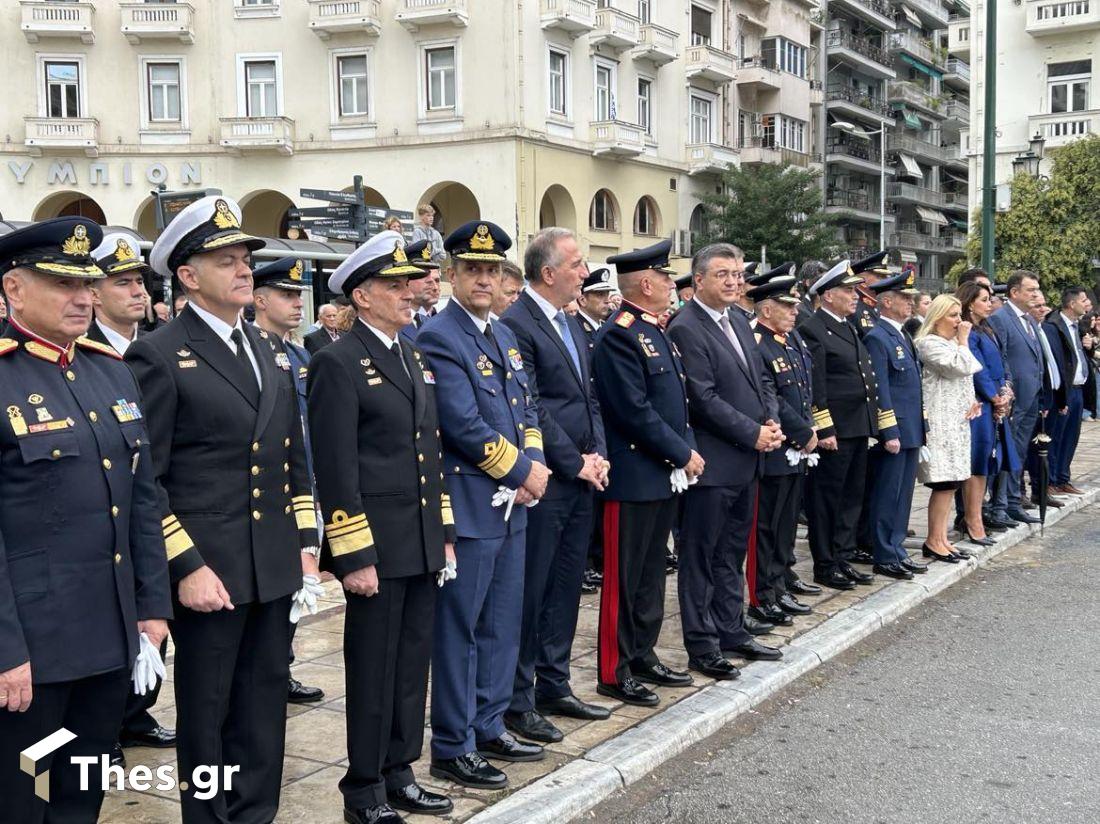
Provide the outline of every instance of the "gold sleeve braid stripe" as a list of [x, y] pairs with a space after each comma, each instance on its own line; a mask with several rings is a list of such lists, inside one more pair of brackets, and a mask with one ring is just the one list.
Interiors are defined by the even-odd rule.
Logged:
[[454, 526], [454, 518], [449, 494], [443, 493], [441, 496], [441, 506], [442, 522], [444, 526]]
[[193, 541], [178, 521], [177, 517], [172, 514], [162, 520], [162, 526], [166, 548], [167, 560], [170, 561], [194, 547]]
[[530, 427], [525, 430], [524, 437], [524, 449], [533, 448], [543, 450], [543, 437], [540, 429], [534, 427]]
[[337, 510], [333, 515], [333, 521], [325, 526], [325, 536], [329, 543], [331, 553], [335, 557], [366, 549], [373, 545], [373, 537], [365, 513], [350, 517], [342, 510]]
[[898, 422], [893, 410], [881, 410], [878, 414], [878, 426], [879, 430], [898, 426]]
[[825, 429], [835, 426], [828, 409], [817, 409], [815, 408], [813, 412], [814, 424], [820, 429]]
[[510, 472], [517, 462], [519, 453], [518, 448], [500, 435], [495, 443], [486, 443], [484, 448], [486, 459], [478, 464], [479, 468], [494, 479], [500, 479], [504, 477]]
[[316, 521], [315, 504], [312, 495], [304, 495], [302, 496], [296, 496], [291, 499], [297, 527], [300, 530], [316, 528]]

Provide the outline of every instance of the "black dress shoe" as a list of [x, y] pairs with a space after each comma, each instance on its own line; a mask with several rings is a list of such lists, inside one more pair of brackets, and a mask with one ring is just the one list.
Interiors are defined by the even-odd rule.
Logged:
[[[1052, 496], [1048, 496], [1047, 506], [1050, 508], [1063, 508], [1064, 503], [1051, 495]], [[1037, 510], [1039, 503], [1038, 497], [1033, 497], [1032, 502]]]
[[906, 530], [906, 537], [911, 538], [916, 537], [916, 531], [910, 528]]
[[914, 577], [913, 573], [904, 567], [899, 563], [892, 563], [888, 564], [874, 564], [873, 569], [874, 573], [901, 580], [910, 580]]
[[659, 696], [633, 678], [627, 677], [620, 684], [598, 683], [597, 688], [597, 694], [612, 698], [631, 705], [649, 707], [656, 706], [660, 700]]
[[587, 569], [584, 574], [584, 583], [599, 587], [603, 581], [603, 574], [593, 569]]
[[669, 551], [666, 555], [666, 574], [669, 575], [674, 574], [678, 569], [678, 556], [675, 552]]
[[1018, 522], [1026, 524], [1039, 523], [1039, 519], [1030, 515], [1022, 509], [1016, 510], [1008, 510], [1006, 514], [1007, 514], [1009, 518]]
[[296, 704], [315, 703], [321, 701], [324, 697], [324, 692], [319, 688], [306, 686], [294, 678], [290, 678], [288, 685], [288, 703]]
[[732, 680], [738, 678], [741, 671], [719, 653], [714, 652], [703, 656], [689, 659], [689, 668], [701, 674], [716, 680]]
[[631, 672], [635, 679], [643, 683], [672, 687], [687, 687], [692, 685], [693, 680], [688, 673], [672, 670], [661, 662], [648, 667], [631, 668]]
[[964, 534], [967, 541], [973, 544], [981, 546], [992, 546], [997, 542], [989, 537], [976, 538], [970, 535], [969, 531], [965, 531]]
[[777, 648], [761, 644], [754, 639], [748, 641], [743, 643], [729, 648], [722, 651], [748, 660], [778, 660], [782, 658], [782, 652]]
[[874, 565], [874, 560], [873, 553], [865, 549], [857, 549], [852, 552], [849, 558], [847, 559], [849, 563], [857, 563], [865, 565]]
[[479, 789], [498, 790], [508, 785], [507, 775], [487, 762], [478, 752], [472, 752], [448, 759], [432, 759], [429, 771], [432, 776], [450, 781], [469, 788]]
[[790, 593], [784, 593], [777, 599], [777, 606], [783, 611], [791, 615], [804, 615], [812, 613], [812, 607], [798, 602]]
[[838, 571], [834, 571], [826, 575], [814, 575], [814, 581], [822, 586], [840, 590], [850, 590], [855, 588], [856, 584], [845, 575]]
[[839, 572], [852, 581], [860, 585], [869, 585], [873, 580], [873, 574], [863, 573], [856, 570], [848, 563], [841, 561], [838, 566]]
[[504, 725], [511, 732], [525, 739], [542, 743], [556, 743], [561, 741], [564, 737], [561, 731], [534, 709], [522, 712], [505, 712], [503, 716]]
[[746, 614], [743, 619], [743, 624], [746, 631], [751, 635], [755, 636], [768, 634], [776, 628], [776, 625], [768, 621], [760, 621], [754, 618], [750, 615]]
[[587, 581], [583, 581], [581, 585], [581, 594], [592, 594], [600, 591], [598, 586]]
[[925, 574], [928, 570], [928, 565], [920, 562], [914, 561], [907, 557], [900, 560], [900, 564], [906, 569], [915, 574]]
[[1007, 521], [995, 516], [983, 514], [982, 522], [987, 531], [1003, 532], [1016, 526], [1015, 522]]
[[1021, 508], [1025, 511], [1037, 511], [1038, 507], [1038, 504], [1030, 499], [1026, 498], [1023, 498], [1020, 503]]
[[122, 746], [116, 742], [112, 747], [109, 757], [109, 762], [110, 766], [116, 766], [125, 769], [126, 765], [125, 757]]
[[477, 743], [478, 753], [483, 757], [510, 762], [529, 762], [540, 761], [545, 758], [545, 752], [542, 746], [519, 741], [507, 731], [497, 738]]
[[789, 626], [793, 624], [793, 619], [785, 612], [775, 604], [767, 604], [763, 603], [758, 606], [749, 606], [746, 612], [747, 616], [755, 620], [760, 622], [773, 624], [777, 626], [782, 625]]
[[176, 746], [177, 737], [174, 729], [166, 728], [158, 724], [152, 730], [141, 732], [128, 732], [124, 730], [120, 733], [119, 743], [123, 748], [132, 747], [169, 748]]
[[608, 708], [595, 704], [583, 702], [574, 695], [569, 695], [558, 698], [548, 699], [536, 699], [536, 710], [544, 715], [556, 715], [583, 720], [604, 720], [610, 717], [611, 712]]
[[344, 821], [348, 824], [401, 824], [405, 821], [389, 804], [382, 804], [365, 807], [344, 809]]
[[796, 579], [786, 585], [787, 591], [793, 595], [819, 595], [822, 591], [821, 587], [807, 583], [799, 579]]
[[454, 806], [452, 800], [443, 795], [426, 790], [418, 784], [414, 782], [395, 790], [387, 790], [387, 797], [390, 805], [400, 810], [414, 814], [431, 815], [445, 815], [451, 813]]

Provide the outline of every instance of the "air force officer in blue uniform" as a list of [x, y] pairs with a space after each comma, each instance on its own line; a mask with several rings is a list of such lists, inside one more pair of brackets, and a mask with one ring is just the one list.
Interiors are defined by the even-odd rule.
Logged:
[[[484, 760], [529, 761], [544, 758], [541, 747], [519, 742], [504, 728], [503, 715], [511, 700], [518, 653], [521, 620], [527, 516], [526, 505], [544, 496], [549, 475], [542, 449], [542, 436], [517, 338], [504, 323], [489, 321], [492, 300], [501, 278], [501, 264], [512, 241], [501, 228], [484, 220], [459, 226], [444, 242], [453, 262], [449, 272], [454, 296], [443, 311], [423, 325], [415, 343], [425, 353], [434, 377], [442, 431], [443, 465], [451, 496], [456, 536], [457, 579], [441, 589], [436, 611], [436, 639], [432, 661], [432, 775], [474, 788], [499, 789], [507, 784], [507, 776]], [[514, 501], [494, 505], [496, 499], [514, 493]]]

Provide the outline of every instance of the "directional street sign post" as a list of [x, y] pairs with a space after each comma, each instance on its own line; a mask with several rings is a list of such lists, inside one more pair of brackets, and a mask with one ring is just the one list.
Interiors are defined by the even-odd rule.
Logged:
[[358, 175], [354, 177], [353, 192], [307, 188], [300, 189], [301, 198], [324, 201], [331, 205], [296, 208], [288, 211], [289, 227], [308, 231], [313, 235], [339, 240], [345, 240], [360, 244], [366, 241], [368, 237], [383, 230], [385, 221], [392, 216], [401, 219], [406, 241], [410, 241], [414, 216], [412, 211], [394, 210], [365, 206], [363, 198], [363, 177]]

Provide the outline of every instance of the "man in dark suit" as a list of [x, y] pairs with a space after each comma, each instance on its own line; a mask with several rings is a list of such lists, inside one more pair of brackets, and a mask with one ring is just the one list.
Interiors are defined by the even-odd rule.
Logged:
[[819, 440], [820, 463], [808, 473], [807, 506], [809, 543], [814, 562], [814, 581], [834, 589], [851, 589], [857, 584], [869, 584], [873, 576], [855, 570], [849, 561], [856, 548], [857, 531], [867, 474], [868, 439], [877, 436], [877, 387], [870, 358], [850, 320], [859, 299], [855, 287], [864, 281], [852, 272], [849, 260], [841, 261], [820, 277], [812, 287], [821, 302], [813, 317], [798, 327], [810, 351], [813, 367], [813, 412]]
[[303, 587], [304, 574], [317, 575], [318, 533], [299, 412], [285, 355], [269, 333], [243, 322], [240, 312], [254, 300], [250, 253], [264, 244], [241, 231], [239, 206], [226, 198], [210, 195], [191, 204], [172, 221], [154, 244], [149, 263], [158, 273], [175, 275], [190, 297], [177, 320], [132, 343], [125, 358], [136, 376], [145, 402], [174, 599], [175, 686], [179, 773], [189, 776], [197, 765], [242, 765], [233, 787], [203, 800], [194, 786], [180, 792], [183, 822], [272, 821], [277, 813], [282, 770], [288, 678], [289, 616], [294, 593]]
[[[421, 326], [434, 314], [434, 304], [438, 300], [439, 264], [432, 259], [432, 250], [426, 238], [404, 246], [407, 259], [423, 271], [423, 277], [409, 280], [409, 287], [412, 294], [412, 320], [400, 330], [402, 342], [414, 343]], [[434, 288], [434, 298], [431, 297]], [[424, 308], [426, 304], [430, 310]]]
[[385, 230], [357, 249], [330, 275], [329, 289], [346, 295], [359, 314], [349, 333], [317, 354], [311, 365], [309, 381], [309, 421], [316, 464], [318, 494], [326, 526], [322, 565], [338, 576], [347, 593], [344, 644], [349, 765], [341, 784], [346, 820], [352, 824], [389, 824], [402, 821], [393, 808], [421, 814], [445, 815], [454, 808], [450, 800], [418, 785], [410, 765], [421, 755], [438, 572], [455, 559], [453, 517], [443, 481], [434, 378], [418, 348], [399, 340], [399, 331], [412, 318], [410, 280], [427, 274], [406, 256], [399, 233]]
[[1084, 287], [1073, 286], [1062, 291], [1061, 312], [1051, 312], [1044, 324], [1046, 335], [1059, 368], [1060, 388], [1054, 392], [1054, 420], [1049, 432], [1051, 438], [1050, 451], [1050, 490], [1055, 493], [1079, 495], [1084, 493], [1071, 483], [1071, 465], [1079, 439], [1085, 386], [1088, 381], [1092, 367], [1084, 348], [1077, 322], [1091, 310], [1091, 303]]
[[[0, 237], [0, 274], [12, 313], [0, 343], [0, 400], [7, 424], [0, 429], [0, 694], [0, 820], [21, 824], [97, 821], [102, 798], [98, 766], [93, 769], [91, 786], [80, 787], [80, 771], [70, 758], [105, 758], [116, 741], [137, 656], [151, 654], [166, 636], [171, 603], [149, 443], [137, 384], [113, 348], [81, 337], [92, 320], [92, 284], [104, 277], [89, 253], [102, 239], [101, 229], [89, 219], [69, 217], [29, 225]], [[41, 757], [22, 755], [49, 735], [55, 741]]]
[[[1029, 315], [1036, 324], [1036, 331], [1042, 354], [1043, 370], [1043, 378], [1039, 398], [1038, 417], [1028, 445], [1027, 460], [1026, 464], [1031, 484], [1031, 493], [1029, 501], [1033, 508], [1037, 508], [1039, 503], [1038, 485], [1039, 469], [1038, 446], [1035, 441], [1036, 436], [1042, 434], [1048, 438], [1054, 422], [1050, 415], [1055, 408], [1055, 395], [1061, 386], [1061, 379], [1059, 363], [1055, 358], [1051, 344], [1047, 336], [1044, 322], [1051, 311], [1041, 289], [1036, 293], [1034, 301], [1029, 310]], [[1049, 493], [1047, 502], [1049, 507], [1060, 508], [1065, 504], [1056, 496]]]
[[779, 447], [783, 440], [773, 384], [762, 372], [750, 325], [742, 315], [729, 311], [743, 294], [743, 252], [732, 244], [718, 243], [702, 248], [693, 258], [694, 297], [669, 324], [669, 337], [682, 355], [689, 405], [689, 415], [700, 454], [707, 463], [707, 470], [686, 493], [680, 546], [679, 599], [684, 640], [691, 669], [718, 680], [736, 677], [740, 672], [722, 655], [725, 651], [750, 660], [781, 658], [779, 650], [758, 643], [744, 627], [744, 562], [755, 513], [757, 485], [763, 466], [763, 454]]
[[621, 308], [611, 316], [598, 333], [593, 358], [593, 371], [604, 422], [611, 466], [605, 498], [604, 527], [605, 568], [600, 607], [597, 692], [630, 704], [654, 707], [660, 700], [644, 683], [683, 688], [693, 683], [690, 675], [670, 669], [658, 659], [654, 649], [664, 620], [665, 556], [680, 493], [705, 467], [688, 422], [687, 396], [680, 357], [662, 329], [660, 315], [667, 310], [673, 282], [668, 264], [671, 242], [666, 240], [643, 249], [614, 256], [607, 261], [616, 267], [623, 298]]
[[322, 348], [339, 339], [343, 334], [336, 327], [338, 315], [337, 308], [332, 304], [323, 304], [318, 311], [318, 319], [320, 327], [304, 336], [304, 346], [310, 354], [314, 354]]
[[551, 475], [544, 498], [528, 515], [522, 627], [519, 654], [511, 703], [504, 716], [505, 726], [521, 737], [550, 744], [561, 740], [564, 734], [544, 716], [552, 714], [588, 720], [608, 718], [609, 710], [577, 699], [570, 686], [570, 660], [593, 515], [594, 491], [605, 488], [607, 475], [606, 445], [583, 334], [578, 322], [562, 309], [579, 295], [588, 270], [573, 232], [555, 227], [541, 230], [527, 245], [524, 260], [527, 285], [500, 319], [515, 333], [543, 438], [543, 449]]

